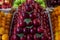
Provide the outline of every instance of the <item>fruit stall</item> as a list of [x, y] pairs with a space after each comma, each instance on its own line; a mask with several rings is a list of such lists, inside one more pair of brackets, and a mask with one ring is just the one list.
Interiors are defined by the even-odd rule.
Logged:
[[60, 0], [0, 0], [0, 40], [60, 40]]

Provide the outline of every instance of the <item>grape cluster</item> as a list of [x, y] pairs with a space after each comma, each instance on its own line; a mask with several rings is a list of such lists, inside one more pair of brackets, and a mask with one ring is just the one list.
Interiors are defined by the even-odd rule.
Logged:
[[10, 40], [52, 40], [51, 37], [51, 33], [49, 24], [48, 15], [45, 13], [44, 12], [43, 8], [36, 2], [32, 1], [32, 2], [27, 3], [29, 2], [24, 3], [20, 6], [18, 8], [18, 12], [15, 14], [13, 22], [13, 26]]

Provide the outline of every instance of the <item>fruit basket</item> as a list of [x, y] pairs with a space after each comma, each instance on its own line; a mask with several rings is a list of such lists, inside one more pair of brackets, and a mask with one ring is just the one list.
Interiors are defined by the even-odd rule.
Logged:
[[[18, 7], [17, 11], [14, 15], [13, 19], [11, 32], [10, 39], [11, 40], [53, 40], [53, 33], [51, 28], [53, 27], [49, 26], [52, 24], [48, 22], [51, 20], [50, 19], [48, 15], [48, 12], [43, 9], [37, 2], [33, 2], [32, 0], [32, 4], [31, 2], [30, 4], [31, 0], [30, 1], [28, 4], [28, 0], [27, 1], [27, 3], [24, 3]], [[45, 14], [45, 12], [46, 12], [46, 13]]]
[[53, 33], [53, 36], [54, 40], [60, 40], [59, 35], [60, 37], [60, 23], [59, 25], [60, 21], [60, 16], [59, 18], [60, 14], [60, 8], [59, 10], [60, 6], [58, 6], [54, 8], [49, 8], [48, 12], [49, 10], [49, 12], [51, 25]]
[[0, 40], [9, 40], [10, 32], [11, 23], [13, 15], [13, 12], [12, 14], [11, 9], [0, 9]]
[[52, 28], [53, 28], [54, 40], [60, 40], [59, 35], [60, 37], [60, 6], [58, 6], [54, 8], [51, 12], [50, 16], [51, 16]]

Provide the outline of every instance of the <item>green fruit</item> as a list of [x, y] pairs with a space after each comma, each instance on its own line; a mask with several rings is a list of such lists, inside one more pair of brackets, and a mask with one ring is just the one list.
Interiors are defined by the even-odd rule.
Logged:
[[21, 4], [27, 0], [15, 0], [14, 3], [13, 7], [14, 6], [17, 6]]
[[25, 2], [27, 0], [21, 0], [21, 3]]
[[20, 0], [15, 0], [14, 3], [14, 5], [18, 5], [22, 3], [21, 2]]
[[18, 5], [22, 3], [20, 2], [16, 2], [15, 0], [14, 4], [18, 4]]
[[16, 8], [20, 5], [14, 4], [13, 7]]
[[41, 4], [41, 6], [45, 8], [46, 7], [45, 4]]

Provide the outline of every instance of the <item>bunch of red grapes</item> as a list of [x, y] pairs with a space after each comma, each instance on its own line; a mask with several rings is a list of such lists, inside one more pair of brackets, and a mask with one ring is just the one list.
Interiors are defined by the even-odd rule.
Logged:
[[54, 6], [52, 7], [59, 5], [60, 5], [60, 0], [46, 0], [47, 2], [47, 6], [49, 7]]
[[48, 18], [48, 14], [46, 13], [44, 13], [44, 11], [42, 7], [36, 2], [29, 3], [25, 2], [27, 3], [24, 3], [20, 6], [18, 7], [18, 11], [14, 16], [13, 25], [11, 26], [13, 26], [11, 34], [11, 36], [10, 40], [52, 40], [51, 35], [50, 27]]

